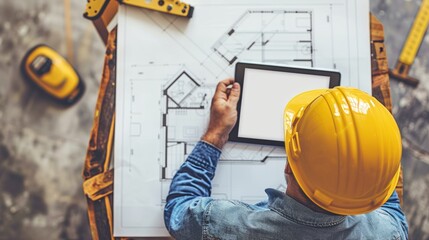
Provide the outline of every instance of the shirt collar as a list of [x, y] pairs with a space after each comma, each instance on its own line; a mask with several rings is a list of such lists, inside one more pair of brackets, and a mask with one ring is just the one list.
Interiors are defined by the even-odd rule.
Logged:
[[269, 198], [268, 203], [270, 209], [278, 213], [284, 217], [299, 224], [311, 226], [316, 227], [329, 227], [334, 226], [339, 224], [345, 220], [345, 216], [316, 212], [303, 205], [295, 200], [284, 193], [277, 190], [269, 188], [265, 190]]

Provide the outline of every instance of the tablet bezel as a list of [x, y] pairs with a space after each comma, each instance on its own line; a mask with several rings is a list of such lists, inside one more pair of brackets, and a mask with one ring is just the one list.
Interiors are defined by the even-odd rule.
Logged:
[[244, 76], [246, 68], [271, 71], [284, 72], [312, 75], [323, 76], [329, 76], [330, 78], [329, 89], [340, 85], [340, 80], [341, 76], [340, 72], [327, 70], [317, 69], [309, 69], [297, 67], [270, 65], [252, 63], [248, 63], [238, 62], [236, 65], [235, 77], [235, 81], [239, 83], [241, 87], [241, 92], [239, 100], [237, 106], [237, 120], [236, 124], [232, 130], [229, 135], [229, 141], [255, 144], [277, 146], [284, 146], [284, 141], [269, 140], [263, 139], [250, 138], [240, 137], [238, 135], [240, 119], [241, 106], [242, 96], [242, 92], [244, 88]]

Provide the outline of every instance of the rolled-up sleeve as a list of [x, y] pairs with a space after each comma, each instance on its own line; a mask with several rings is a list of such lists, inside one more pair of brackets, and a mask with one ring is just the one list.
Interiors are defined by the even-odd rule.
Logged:
[[217, 164], [221, 154], [220, 150], [208, 143], [199, 141], [187, 159], [176, 173], [171, 184], [164, 211], [164, 218], [165, 224], [170, 234], [178, 239], [185, 236], [191, 240], [193, 235], [197, 238], [201, 238], [203, 216], [204, 212], [213, 200], [210, 196], [211, 194], [211, 183], [215, 174]]

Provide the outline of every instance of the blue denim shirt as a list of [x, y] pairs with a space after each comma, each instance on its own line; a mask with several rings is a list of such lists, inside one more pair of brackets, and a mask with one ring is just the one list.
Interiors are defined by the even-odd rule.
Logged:
[[388, 201], [381, 207], [367, 214], [348, 216], [321, 213], [313, 211], [282, 192], [272, 189], [265, 189], [269, 200], [253, 205], [247, 204], [243, 202], [231, 200], [218, 200], [211, 198], [211, 184], [221, 152], [210, 144], [200, 141], [178, 171], [172, 181], [164, 213], [165, 224], [171, 235], [177, 239], [244, 239], [248, 240], [275, 239], [408, 239], [408, 225], [399, 204], [398, 195], [394, 192]]

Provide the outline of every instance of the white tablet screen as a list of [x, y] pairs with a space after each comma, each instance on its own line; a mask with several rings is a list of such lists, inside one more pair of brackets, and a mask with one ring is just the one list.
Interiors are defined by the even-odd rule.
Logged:
[[330, 76], [324, 76], [305, 74], [265, 70], [246, 68], [244, 74], [238, 134], [238, 137], [280, 141], [284, 141], [283, 124], [283, 112], [288, 101], [298, 94], [306, 91], [321, 88], [329, 88]]

